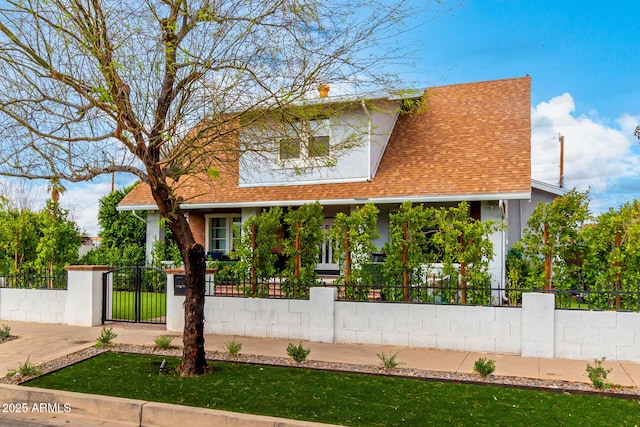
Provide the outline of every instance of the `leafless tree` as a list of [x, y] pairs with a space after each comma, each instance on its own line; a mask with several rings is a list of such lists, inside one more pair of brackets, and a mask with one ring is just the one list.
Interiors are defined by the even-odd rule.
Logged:
[[182, 200], [177, 191], [183, 177], [210, 176], [225, 173], [214, 164], [235, 159], [245, 151], [258, 152], [269, 149], [258, 137], [243, 145], [236, 143], [239, 129], [298, 103], [321, 83], [350, 85], [354, 91], [385, 88], [392, 81], [384, 68], [401, 57], [397, 35], [409, 28], [402, 25], [405, 18], [428, 12], [424, 2], [372, 0], [6, 0], [0, 8], [0, 174], [31, 179], [78, 182], [114, 172], [129, 172], [148, 185], [160, 212], [166, 220], [181, 249], [186, 275], [185, 323], [182, 375], [199, 375], [206, 368], [203, 327], [205, 253], [203, 247], [196, 243], [181, 208]]

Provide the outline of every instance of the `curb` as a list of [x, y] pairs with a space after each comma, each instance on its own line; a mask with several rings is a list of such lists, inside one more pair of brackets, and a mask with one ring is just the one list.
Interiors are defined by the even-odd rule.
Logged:
[[187, 419], [189, 427], [219, 426], [248, 427], [325, 427], [333, 425], [319, 423], [201, 408], [131, 399], [46, 389], [8, 384], [0, 384], [0, 411], [2, 416], [16, 420], [56, 420], [67, 425], [70, 420], [84, 419], [102, 425], [109, 424], [125, 426], [154, 427], [173, 427], [184, 424]]

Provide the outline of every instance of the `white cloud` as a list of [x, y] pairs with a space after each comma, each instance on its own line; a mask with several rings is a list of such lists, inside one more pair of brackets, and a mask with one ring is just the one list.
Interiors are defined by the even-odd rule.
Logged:
[[626, 183], [638, 180], [637, 165], [640, 165], [640, 153], [638, 145], [633, 140], [633, 130], [638, 120], [628, 114], [616, 120], [619, 130], [599, 120], [596, 112], [589, 116], [575, 115], [575, 104], [571, 94], [565, 93], [546, 102], [541, 102], [532, 109], [532, 178], [555, 184], [559, 182], [560, 158], [559, 134], [564, 136], [564, 183], [566, 188], [577, 188], [581, 191], [591, 189], [592, 210], [597, 213], [638, 197], [638, 195], [628, 192], [629, 188], [624, 189]]

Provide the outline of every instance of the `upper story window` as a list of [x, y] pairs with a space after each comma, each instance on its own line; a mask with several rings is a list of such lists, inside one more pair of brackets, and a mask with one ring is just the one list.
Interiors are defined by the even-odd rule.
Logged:
[[331, 135], [330, 119], [313, 120], [299, 121], [287, 123], [285, 131], [286, 136], [279, 140], [279, 160], [300, 160], [310, 158], [328, 157], [330, 153]]

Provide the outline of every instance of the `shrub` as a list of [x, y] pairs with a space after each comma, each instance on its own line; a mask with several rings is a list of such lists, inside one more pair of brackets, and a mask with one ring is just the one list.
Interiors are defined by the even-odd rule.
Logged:
[[106, 346], [112, 345], [112, 340], [116, 338], [118, 336], [112, 330], [112, 328], [109, 328], [103, 327], [102, 330], [100, 337], [97, 338], [97, 341], [95, 345], [96, 348], [100, 348]]
[[495, 361], [491, 359], [487, 360], [486, 358], [480, 358], [475, 361], [473, 368], [473, 371], [479, 374], [483, 378], [484, 378], [492, 374], [495, 370]]
[[230, 357], [237, 357], [239, 353], [242, 348], [242, 343], [234, 338], [232, 341], [225, 343], [227, 352]]
[[153, 339], [156, 346], [157, 347], [161, 349], [167, 349], [171, 347], [172, 341], [175, 337], [168, 335], [161, 335]]
[[10, 335], [10, 326], [3, 324], [1, 328], [0, 326], [0, 338], [8, 338]]
[[297, 347], [291, 343], [289, 343], [286, 350], [288, 355], [293, 358], [297, 362], [301, 362], [305, 361], [307, 357], [310, 353], [310, 348], [303, 348], [301, 341]]
[[19, 368], [10, 370], [8, 371], [7, 376], [12, 376], [18, 374], [25, 376], [29, 376], [38, 375], [41, 373], [40, 369], [31, 363], [28, 356], [27, 359]]
[[387, 370], [392, 369], [397, 367], [403, 363], [396, 360], [398, 352], [393, 354], [392, 355], [390, 351], [388, 357], [384, 352], [377, 354], [380, 361], [381, 367]]
[[606, 388], [610, 388], [612, 384], [606, 381], [608, 375], [611, 371], [611, 369], [605, 369], [602, 365], [603, 361], [607, 358], [603, 357], [603, 358], [595, 360], [595, 366], [591, 366], [590, 364], [587, 364], [586, 372], [594, 387], [599, 390]]

